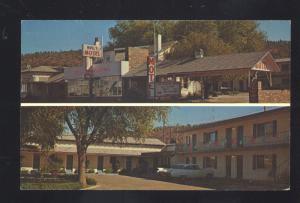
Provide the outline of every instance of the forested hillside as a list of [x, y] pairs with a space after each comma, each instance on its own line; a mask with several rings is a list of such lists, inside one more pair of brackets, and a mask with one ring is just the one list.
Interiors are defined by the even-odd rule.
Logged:
[[30, 54], [25, 54], [21, 56], [21, 67], [25, 69], [26, 65], [30, 65], [31, 67], [42, 66], [40, 65], [55, 66], [66, 66], [64, 67], [78, 66], [82, 64], [82, 61], [81, 50], [69, 50], [71, 51], [51, 52], [38, 52]]

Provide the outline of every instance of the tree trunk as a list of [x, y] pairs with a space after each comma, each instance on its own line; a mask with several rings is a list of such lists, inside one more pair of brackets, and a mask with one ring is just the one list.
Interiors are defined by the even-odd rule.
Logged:
[[78, 157], [78, 178], [81, 185], [83, 187], [87, 186], [86, 177], [86, 165], [85, 167], [86, 161], [86, 153], [84, 152], [79, 152], [77, 153]]

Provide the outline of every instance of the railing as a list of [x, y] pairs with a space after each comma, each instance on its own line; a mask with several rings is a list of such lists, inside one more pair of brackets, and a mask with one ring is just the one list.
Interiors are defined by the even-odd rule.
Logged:
[[193, 146], [191, 143], [190, 145], [184, 144], [176, 144], [176, 145], [175, 149], [176, 153], [190, 153], [197, 152], [214, 151], [230, 149], [238, 149], [247, 147], [266, 146], [270, 146], [282, 144], [289, 144], [290, 142], [290, 132], [288, 131], [283, 131], [274, 136], [269, 136], [255, 137], [257, 138], [251, 137], [253, 136], [249, 137], [244, 136], [243, 140], [238, 141], [233, 139], [230, 145], [228, 143], [227, 144], [225, 139], [221, 139], [220, 141], [213, 143], [206, 143], [208, 144], [198, 143], [199, 144]]

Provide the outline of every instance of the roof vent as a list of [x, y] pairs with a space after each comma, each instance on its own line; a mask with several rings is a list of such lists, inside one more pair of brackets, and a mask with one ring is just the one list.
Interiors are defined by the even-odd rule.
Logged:
[[194, 58], [203, 58], [204, 57], [204, 53], [203, 49], [199, 49], [199, 50], [194, 51]]

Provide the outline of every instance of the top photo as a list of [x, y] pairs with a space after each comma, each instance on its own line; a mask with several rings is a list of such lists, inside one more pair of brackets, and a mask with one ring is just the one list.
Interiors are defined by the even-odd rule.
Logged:
[[21, 20], [21, 39], [20, 96], [21, 102], [28, 103], [198, 103], [290, 103], [291, 47], [291, 20], [286, 20]]

